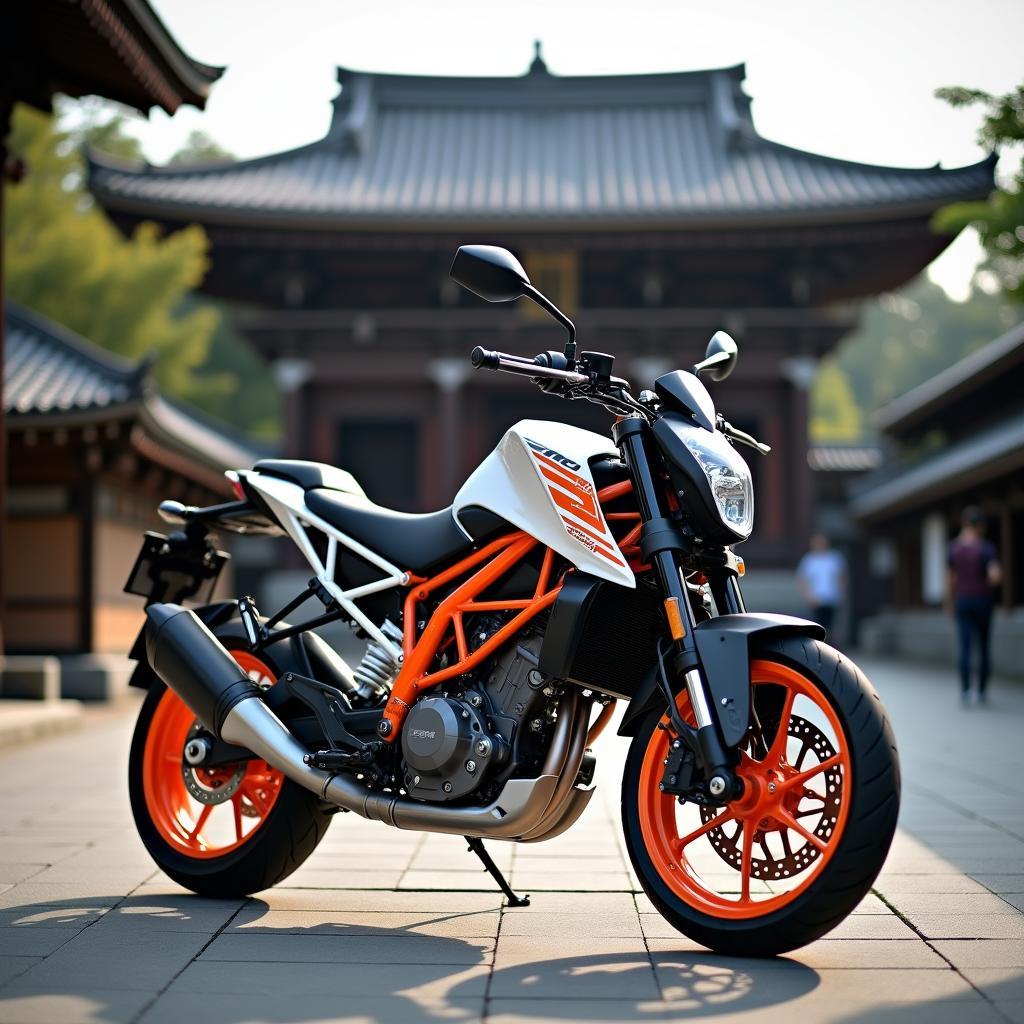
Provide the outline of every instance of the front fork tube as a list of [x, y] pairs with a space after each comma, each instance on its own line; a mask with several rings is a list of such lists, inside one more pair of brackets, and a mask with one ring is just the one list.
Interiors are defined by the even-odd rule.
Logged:
[[[682, 629], [673, 629], [673, 669], [685, 684], [696, 723], [696, 755], [705, 774], [711, 796], [716, 799], [728, 800], [736, 793], [737, 783], [728, 751], [722, 742], [715, 712], [711, 704], [693, 634], [695, 621], [680, 569], [677, 544], [669, 543], [675, 532], [675, 524], [663, 516], [660, 492], [654, 478], [645, 440], [648, 429], [645, 420], [629, 418], [618, 421], [613, 431], [633, 480], [635, 496], [644, 526], [643, 543], [645, 536], [650, 549], [649, 559], [666, 601], [666, 609], [672, 601], [680, 613]], [[737, 586], [732, 592], [740, 608], [743, 601]]]

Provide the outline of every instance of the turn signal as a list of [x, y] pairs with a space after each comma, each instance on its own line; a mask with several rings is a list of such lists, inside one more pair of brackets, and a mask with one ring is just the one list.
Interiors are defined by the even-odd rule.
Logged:
[[683, 624], [679, 600], [673, 596], [664, 601], [664, 605], [671, 635], [676, 640], [680, 640], [684, 638], [685, 634], [685, 628]]
[[744, 558], [736, 557], [736, 567], [737, 573], [739, 577], [743, 577], [746, 571]]

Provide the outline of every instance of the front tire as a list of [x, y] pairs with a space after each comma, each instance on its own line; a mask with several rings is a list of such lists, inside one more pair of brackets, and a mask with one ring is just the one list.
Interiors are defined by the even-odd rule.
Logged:
[[[805, 945], [837, 926], [862, 899], [881, 870], [894, 833], [899, 808], [900, 774], [894, 738], [877, 692], [856, 665], [823, 643], [801, 638], [752, 642], [751, 665], [755, 726], [737, 769], [744, 782], [744, 795], [722, 810], [704, 810], [658, 791], [670, 739], [667, 716], [654, 710], [642, 724], [631, 745], [623, 778], [622, 817], [628, 852], [644, 889], [661, 914], [683, 934], [720, 953], [747, 956], [772, 956]], [[678, 700], [681, 713], [690, 714], [685, 692]]]
[[[143, 702], [133, 737], [129, 761], [129, 795], [139, 837], [158, 866], [174, 881], [200, 895], [224, 898], [245, 896], [276, 885], [303, 863], [324, 837], [332, 816], [316, 796], [287, 779], [265, 762], [253, 760], [213, 770], [190, 770], [182, 762], [182, 750], [196, 719], [181, 699], [156, 679]], [[271, 665], [239, 649], [231, 653], [249, 675], [264, 685], [272, 685], [277, 677]], [[239, 646], [235, 637], [220, 635], [219, 639], [229, 648]]]

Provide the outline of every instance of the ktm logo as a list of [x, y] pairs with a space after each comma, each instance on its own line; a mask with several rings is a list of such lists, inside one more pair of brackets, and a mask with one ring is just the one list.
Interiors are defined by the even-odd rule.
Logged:
[[563, 455], [555, 451], [529, 439], [524, 437], [524, 439], [534, 452], [539, 453], [557, 463], [574, 472], [581, 469], [581, 465], [569, 459]]
[[549, 495], [558, 510], [567, 534], [595, 553], [617, 565], [624, 566], [624, 562], [619, 558], [616, 545], [607, 528], [591, 483], [576, 472], [581, 468], [579, 464], [546, 447], [525, 439], [530, 446], [540, 474], [545, 479]]

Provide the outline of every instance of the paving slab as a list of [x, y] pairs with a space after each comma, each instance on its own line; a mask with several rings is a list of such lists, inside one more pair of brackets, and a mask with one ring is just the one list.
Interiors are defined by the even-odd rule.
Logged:
[[147, 1006], [157, 998], [157, 992], [93, 989], [81, 993], [46, 991], [37, 991], [11, 986], [0, 993], [0, 1024], [38, 1024], [43, 1021], [64, 1024], [129, 1024], [137, 1019]]
[[224, 934], [218, 937], [203, 950], [201, 956], [203, 960], [252, 962], [257, 961], [280, 962], [355, 964], [364, 963], [386, 963], [396, 965], [396, 971], [401, 964], [434, 964], [473, 965], [491, 962], [495, 941], [468, 938], [452, 939], [431, 935], [400, 934], [350, 935], [336, 929], [326, 927], [302, 934]]

